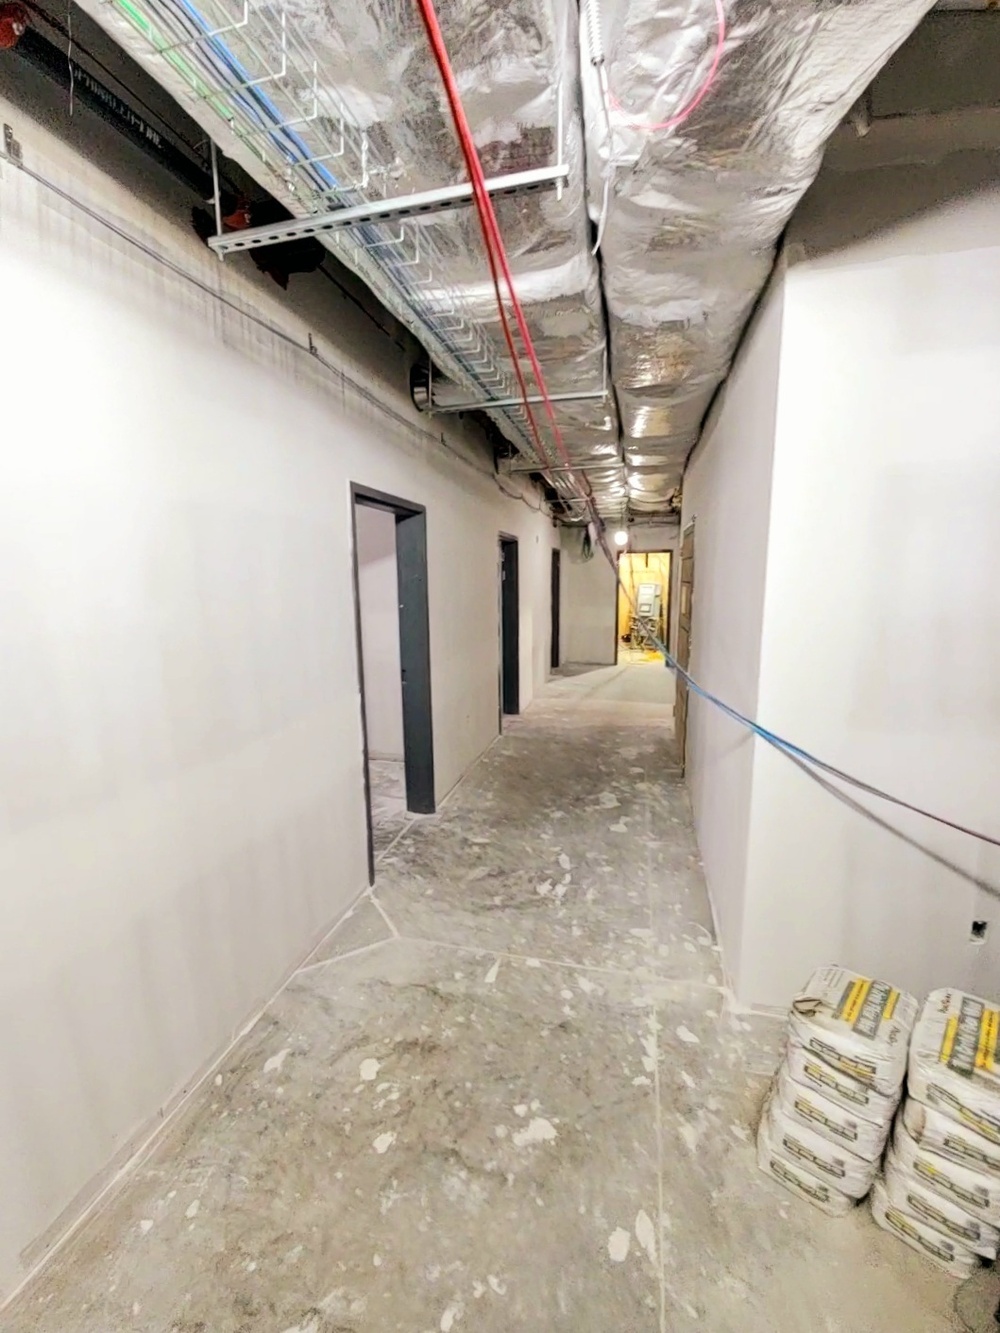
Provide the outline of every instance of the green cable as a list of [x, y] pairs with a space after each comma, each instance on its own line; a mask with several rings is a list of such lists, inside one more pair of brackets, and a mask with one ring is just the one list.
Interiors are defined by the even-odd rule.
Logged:
[[194, 92], [199, 100], [206, 102], [219, 117], [226, 123], [237, 138], [270, 168], [271, 164], [266, 154], [238, 125], [229, 107], [209, 86], [195, 68], [176, 50], [167, 50], [167, 44], [161, 42], [149, 17], [128, 0], [112, 0], [112, 2], [136, 31], [145, 38], [156, 54], [165, 60], [185, 81]]

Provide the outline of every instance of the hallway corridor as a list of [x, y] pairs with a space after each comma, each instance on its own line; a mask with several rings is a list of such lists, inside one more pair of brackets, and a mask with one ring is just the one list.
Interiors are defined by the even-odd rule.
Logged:
[[685, 794], [673, 751], [668, 707], [587, 693], [571, 677], [555, 680], [542, 699], [495, 743], [434, 817], [412, 821], [380, 856], [376, 884], [305, 965], [122, 1190], [65, 1248], [6, 1318], [5, 1333], [509, 1333], [668, 1333], [939, 1333], [951, 1327], [951, 1284], [874, 1226], [864, 1208], [848, 1219], [831, 1220], [787, 1195], [756, 1171], [753, 1138], [765, 1081], [778, 1059], [779, 1024], [738, 1014], [728, 1005]]

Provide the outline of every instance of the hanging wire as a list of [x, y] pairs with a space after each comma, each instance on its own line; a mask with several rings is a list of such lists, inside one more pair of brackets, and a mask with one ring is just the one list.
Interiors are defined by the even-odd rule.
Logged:
[[625, 122], [630, 128], [649, 133], [660, 132], [675, 128], [686, 121], [709, 93], [716, 79], [724, 50], [727, 32], [726, 19], [723, 0], [715, 0], [716, 24], [715, 42], [709, 68], [705, 77], [693, 96], [678, 112], [663, 121], [655, 122], [643, 122], [628, 118], [627, 113], [613, 93], [609, 91], [610, 100], [614, 109], [626, 117]]
[[74, 114], [75, 88], [75, 74], [73, 56], [73, 27], [72, 0], [68, 0], [67, 5], [66, 33], [67, 39], [67, 61], [69, 81], [69, 101], [68, 112], [71, 119]]

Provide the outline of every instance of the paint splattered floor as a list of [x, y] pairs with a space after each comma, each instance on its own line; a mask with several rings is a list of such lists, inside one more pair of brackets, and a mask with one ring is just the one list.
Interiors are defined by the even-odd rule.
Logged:
[[777, 1061], [777, 1024], [736, 1014], [727, 1002], [686, 801], [672, 749], [669, 707], [585, 697], [561, 681], [491, 749], [435, 818], [414, 822], [380, 860], [375, 897], [365, 898], [314, 956], [123, 1192], [66, 1247], [3, 1323], [5, 1333], [550, 1333], [939, 1333], [950, 1328], [953, 1285], [873, 1225], [864, 1211], [838, 1221], [812, 1211], [756, 1172], [751, 1140], [767, 1074]]

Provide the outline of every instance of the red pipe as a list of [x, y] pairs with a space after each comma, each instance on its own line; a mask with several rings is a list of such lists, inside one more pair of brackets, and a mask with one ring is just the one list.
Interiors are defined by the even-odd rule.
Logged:
[[[527, 401], [528, 391], [505, 310], [499, 283], [498, 267], [504, 278], [520, 336], [542, 399], [557, 449], [567, 465], [572, 469], [572, 462], [561, 433], [523, 310], [515, 289], [510, 267], [481, 164], [461, 98], [432, 0], [417, 0], [434, 58], [440, 73], [472, 186], [504, 333], [534, 437], [542, 457], [548, 461], [535, 418]], [[593, 493], [584, 475], [584, 489], [578, 491], [593, 511]], [[569, 473], [570, 480], [576, 485], [576, 474]]]

